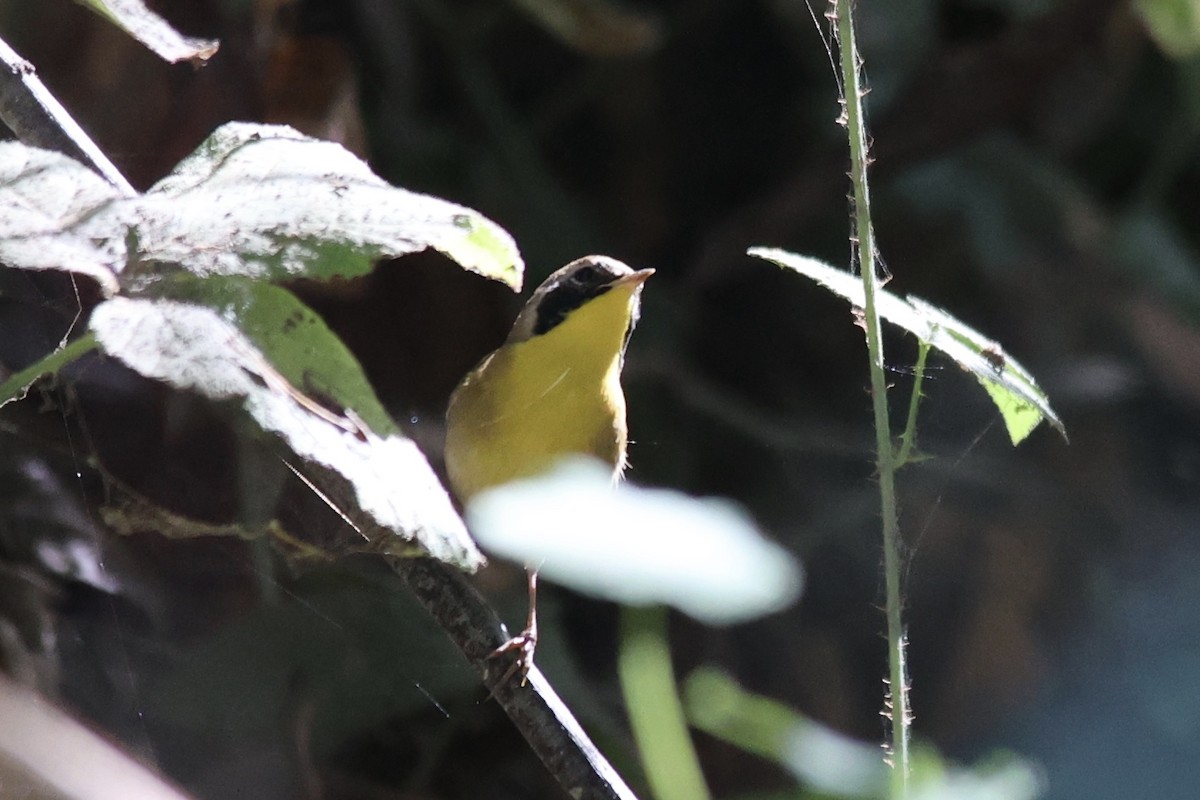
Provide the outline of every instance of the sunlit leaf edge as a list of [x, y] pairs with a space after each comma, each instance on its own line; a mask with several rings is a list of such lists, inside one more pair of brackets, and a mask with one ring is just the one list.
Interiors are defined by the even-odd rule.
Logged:
[[[434, 196], [416, 192], [384, 182], [367, 164], [338, 143], [309, 137], [287, 126], [232, 122], [220, 126], [141, 197], [129, 201], [118, 216], [128, 226], [157, 224], [166, 228], [160, 233], [151, 228], [144, 237], [142, 259], [175, 262], [201, 274], [214, 270], [204, 261], [218, 249], [237, 254], [237, 260], [220, 265], [219, 271], [270, 280], [307, 278], [320, 281], [367, 274], [381, 261], [430, 248], [442, 253], [462, 267], [520, 290], [525, 265], [511, 234], [476, 210]], [[212, 214], [207, 224], [225, 239], [216, 243], [203, 240], [213, 230], [199, 230], [189, 259], [187, 229], [176, 230], [180, 209]], [[277, 197], [259, 198], [256, 193], [270, 194], [268, 187], [284, 182]], [[305, 263], [302, 269], [283, 267], [296, 260]], [[331, 261], [321, 256], [341, 253]]]
[[187, 59], [199, 65], [210, 59], [219, 49], [219, 41], [186, 36], [178, 32], [164, 19], [152, 11], [140, 0], [121, 0], [117, 3], [110, 0], [78, 0], [83, 4], [108, 20], [164, 60], [174, 64]]
[[[941, 309], [914, 296], [902, 298], [883, 289], [877, 289], [876, 304], [880, 316], [906, 330], [945, 354], [976, 377], [988, 392], [1001, 415], [1014, 445], [1020, 443], [1044, 417], [1065, 438], [1065, 428], [1030, 372], [995, 343]], [[754, 247], [747, 251], [749, 255], [767, 260], [804, 275], [859, 307], [864, 304], [862, 284], [859, 278], [816, 259], [773, 248]], [[1028, 416], [1029, 409], [1038, 415], [1030, 426]]]

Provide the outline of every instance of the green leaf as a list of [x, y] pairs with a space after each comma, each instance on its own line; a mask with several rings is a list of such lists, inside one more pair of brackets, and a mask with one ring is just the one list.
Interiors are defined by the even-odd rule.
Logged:
[[[914, 296], [903, 298], [881, 289], [876, 295], [876, 306], [881, 317], [903, 328], [948, 356], [978, 379], [999, 410], [1014, 445], [1019, 444], [1044, 419], [1065, 437], [1065, 428], [1032, 375], [996, 343], [941, 309]], [[814, 259], [771, 248], [752, 248], [749, 253], [805, 275], [861, 308], [865, 302], [861, 280], [855, 276]]]
[[398, 555], [427, 554], [470, 571], [484, 563], [443, 488], [415, 443], [397, 433], [373, 395], [352, 356], [314, 314], [286, 290], [241, 279], [166, 283], [181, 298], [115, 298], [96, 306], [89, 325], [103, 349], [142, 375], [212, 399], [236, 402], [258, 427], [275, 437], [301, 460], [294, 466], [326, 495], [364, 538], [366, 549]]
[[473, 498], [466, 510], [469, 527], [486, 549], [511, 560], [538, 565], [543, 577], [588, 594], [632, 605], [669, 604], [709, 624], [733, 624], [788, 607], [799, 595], [802, 579], [799, 566], [784, 549], [763, 537], [745, 513], [726, 501], [691, 498], [676, 492], [640, 488], [626, 483], [612, 487], [611, 470], [591, 460], [566, 460], [561, 466], [544, 475], [485, 491]]
[[1135, 0], [1133, 7], [1142, 18], [1152, 37], [1167, 55], [1177, 59], [1187, 58], [1200, 52], [1200, 2], [1196, 0]]
[[1049, 404], [1048, 399], [1031, 374], [1020, 364], [1009, 356], [999, 345], [939, 308], [910, 295], [908, 301], [928, 325], [928, 335], [922, 339], [948, 355], [962, 367], [972, 373], [989, 394], [1001, 414], [1014, 446], [1023, 441], [1044, 418], [1065, 437], [1065, 428]]
[[198, 279], [185, 273], [154, 285], [153, 297], [206, 306], [235, 327], [288, 384], [317, 402], [338, 412], [351, 411], [378, 435], [390, 435], [398, 432], [393, 420], [380, 403], [356, 358], [320, 317], [287, 289], [239, 276]]

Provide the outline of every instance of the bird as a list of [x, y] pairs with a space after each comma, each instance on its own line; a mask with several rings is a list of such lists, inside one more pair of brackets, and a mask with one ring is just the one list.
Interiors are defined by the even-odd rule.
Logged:
[[[504, 343], [481, 360], [460, 382], [451, 396], [446, 415], [445, 465], [450, 487], [462, 506], [486, 489], [547, 472], [569, 456], [590, 456], [611, 467], [614, 484], [625, 470], [628, 441], [625, 398], [620, 380], [626, 348], [640, 314], [640, 296], [644, 282], [654, 273], [653, 269], [636, 270], [611, 257], [593, 255], [580, 258], [555, 271], [537, 288], [518, 315]], [[532, 666], [537, 642], [537, 565], [526, 565], [530, 609], [524, 630], [491, 652], [492, 658], [516, 651], [516, 660], [500, 680], [501, 685], [520, 669], [523, 685]]]

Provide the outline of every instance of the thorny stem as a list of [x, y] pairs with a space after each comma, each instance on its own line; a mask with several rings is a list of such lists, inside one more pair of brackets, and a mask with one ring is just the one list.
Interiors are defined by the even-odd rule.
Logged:
[[862, 100], [865, 93], [861, 83], [861, 66], [856, 45], [851, 0], [833, 0], [832, 16], [839, 45], [840, 64], [844, 89], [844, 118], [850, 145], [854, 219], [858, 262], [864, 289], [865, 303], [863, 320], [868, 346], [883, 532], [885, 596], [889, 667], [888, 692], [884, 713], [891, 722], [892, 797], [906, 797], [908, 788], [910, 718], [905, 667], [905, 638], [902, 615], [900, 539], [895, 484], [896, 462], [891, 440], [880, 319], [875, 303], [876, 277], [875, 251], [867, 176], [869, 153]]
[[88, 166], [107, 180], [126, 197], [133, 197], [137, 192], [39, 79], [33, 65], [23, 59], [4, 41], [0, 39], [0, 119], [25, 144], [60, 152]]

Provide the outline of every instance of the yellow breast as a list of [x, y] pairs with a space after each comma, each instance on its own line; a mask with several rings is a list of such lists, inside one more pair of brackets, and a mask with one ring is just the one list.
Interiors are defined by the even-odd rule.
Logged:
[[462, 502], [485, 488], [546, 471], [562, 458], [572, 454], [592, 455], [613, 466], [616, 475], [623, 469], [626, 444], [626, 411], [620, 380], [622, 351], [632, 303], [628, 293], [615, 291], [600, 296], [571, 313], [566, 320], [548, 332], [525, 341], [506, 344], [486, 358], [463, 381], [452, 397], [447, 417], [446, 463], [451, 484]]

